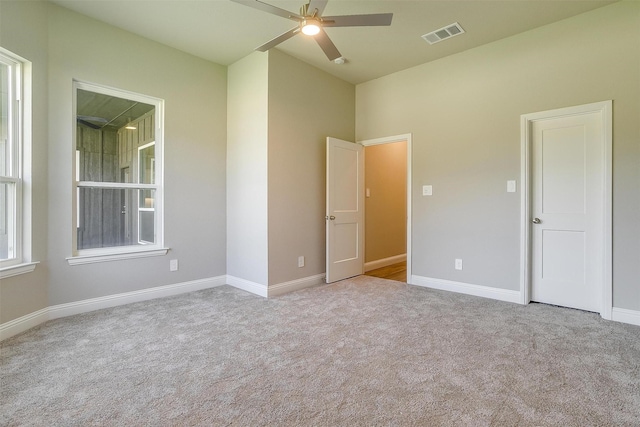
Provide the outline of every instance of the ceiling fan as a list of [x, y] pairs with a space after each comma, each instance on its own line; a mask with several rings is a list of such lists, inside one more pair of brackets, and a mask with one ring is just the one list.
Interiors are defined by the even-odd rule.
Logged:
[[297, 26], [256, 48], [255, 50], [264, 52], [301, 32], [314, 38], [331, 62], [342, 56], [334, 44], [330, 39], [324, 29], [326, 27], [380, 26], [390, 26], [393, 17], [393, 13], [330, 16], [321, 16], [324, 10], [328, 0], [312, 0], [301, 7], [299, 15], [258, 0], [231, 0], [233, 1], [265, 12], [286, 18], [298, 22]]

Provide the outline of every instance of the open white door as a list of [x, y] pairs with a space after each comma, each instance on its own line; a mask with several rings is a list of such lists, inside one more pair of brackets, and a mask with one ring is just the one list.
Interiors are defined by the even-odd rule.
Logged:
[[326, 232], [326, 282], [330, 283], [347, 278], [363, 274], [364, 224], [364, 150], [362, 145], [327, 137]]

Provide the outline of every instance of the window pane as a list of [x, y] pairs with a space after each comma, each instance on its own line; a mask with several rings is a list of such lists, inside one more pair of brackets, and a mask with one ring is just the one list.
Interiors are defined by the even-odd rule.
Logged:
[[14, 203], [15, 197], [15, 184], [11, 183], [0, 183], [0, 260], [15, 259], [15, 237], [14, 233], [15, 227], [15, 207]]
[[153, 144], [139, 149], [139, 183], [151, 184], [155, 184], [155, 144]]
[[154, 198], [155, 190], [149, 189], [145, 189], [143, 190], [139, 190], [139, 208], [144, 209], [153, 209], [155, 206], [155, 202]]
[[[77, 89], [76, 96], [76, 149], [79, 154], [77, 169], [78, 181], [113, 182], [137, 182], [131, 180], [138, 178], [134, 168], [137, 167], [139, 147], [146, 145], [154, 140], [155, 107], [149, 104], [81, 89]], [[125, 169], [134, 171], [134, 174], [124, 174]]]
[[155, 243], [155, 211], [140, 211], [140, 230], [139, 243], [151, 244]]
[[110, 129], [98, 130], [78, 125], [76, 134], [77, 144], [77, 169], [76, 174], [80, 181], [113, 182], [121, 182], [119, 159], [117, 154], [118, 146], [117, 132]]
[[145, 189], [143, 190], [138, 190], [139, 194], [139, 243], [150, 244], [155, 243], [155, 190]]
[[10, 172], [9, 163], [11, 159], [9, 141], [9, 104], [9, 68], [6, 64], [0, 63], [0, 176], [9, 176]]
[[79, 188], [78, 207], [79, 223], [77, 241], [77, 249], [89, 249], [122, 246], [132, 246], [144, 244], [155, 243], [155, 211], [151, 208], [138, 208], [139, 192], [150, 191], [149, 196], [153, 199], [153, 190], [117, 189]]

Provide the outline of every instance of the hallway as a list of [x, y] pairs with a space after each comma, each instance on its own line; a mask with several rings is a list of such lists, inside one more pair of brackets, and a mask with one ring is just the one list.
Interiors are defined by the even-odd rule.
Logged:
[[365, 275], [375, 277], [402, 282], [406, 283], [407, 279], [406, 274], [406, 261], [398, 263], [366, 272]]

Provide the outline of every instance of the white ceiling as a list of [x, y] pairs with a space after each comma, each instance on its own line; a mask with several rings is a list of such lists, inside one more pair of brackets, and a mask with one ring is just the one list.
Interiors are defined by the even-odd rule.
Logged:
[[[278, 46], [280, 50], [354, 84], [370, 80], [557, 21], [612, 3], [617, 0], [450, 0], [440, 1], [422, 0], [329, 0], [324, 12], [324, 16], [392, 12], [394, 16], [390, 27], [327, 28], [327, 32], [347, 62], [341, 66], [330, 62], [317, 44], [306, 36], [300, 34]], [[54, 3], [107, 23], [222, 65], [229, 65], [251, 53], [254, 48], [295, 26], [295, 22], [225, 0], [50, 0]], [[430, 46], [420, 36], [457, 21], [467, 33]], [[304, 1], [262, 0], [278, 7], [297, 13]]]

